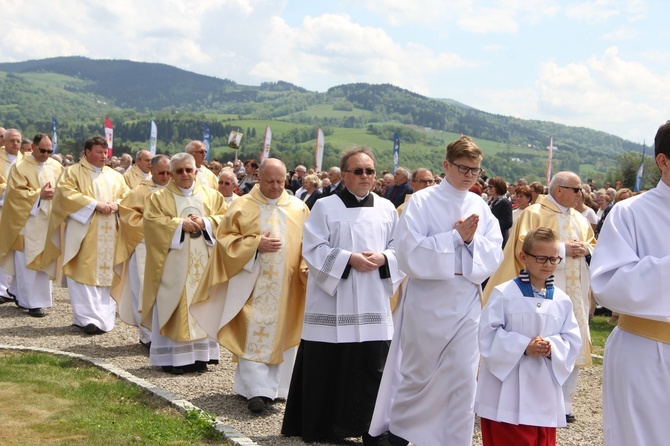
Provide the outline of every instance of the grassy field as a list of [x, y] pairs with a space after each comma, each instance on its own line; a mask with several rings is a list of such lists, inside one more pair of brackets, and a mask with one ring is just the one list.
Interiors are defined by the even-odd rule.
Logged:
[[211, 426], [212, 415], [192, 411], [183, 416], [168, 404], [142, 389], [81, 361], [43, 353], [0, 351], [0, 414], [4, 422], [0, 425], [0, 443], [4, 445], [65, 444], [72, 446], [86, 445], [111, 446], [130, 444], [139, 445], [200, 445], [221, 444], [221, 434]]
[[610, 316], [594, 316], [590, 321], [589, 325], [591, 330], [593, 353], [602, 356], [604, 352], [604, 348], [606, 340], [612, 330], [613, 330], [614, 326], [608, 322]]

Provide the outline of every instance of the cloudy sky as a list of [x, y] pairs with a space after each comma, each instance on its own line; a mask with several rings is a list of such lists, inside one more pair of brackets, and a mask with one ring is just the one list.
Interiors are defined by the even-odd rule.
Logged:
[[547, 120], [606, 131], [637, 142], [651, 141], [659, 125], [670, 118], [670, 29], [667, 25], [670, 4], [659, 0], [511, 0], [489, 1], [461, 0], [177, 0], [63, 0], [55, 2], [0, 0], [0, 61], [7, 62], [70, 55], [163, 63], [253, 86], [265, 81], [285, 80], [315, 91], [350, 82], [389, 83], [433, 98], [450, 98], [485, 111], [529, 119]]

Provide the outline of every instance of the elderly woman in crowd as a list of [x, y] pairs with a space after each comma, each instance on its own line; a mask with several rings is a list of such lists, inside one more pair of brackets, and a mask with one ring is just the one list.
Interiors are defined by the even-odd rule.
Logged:
[[316, 201], [322, 194], [319, 189], [320, 183], [318, 176], [315, 174], [308, 174], [303, 178], [302, 183], [302, 187], [306, 190], [301, 193], [300, 199], [305, 202], [305, 203], [311, 211], [313, 206]]

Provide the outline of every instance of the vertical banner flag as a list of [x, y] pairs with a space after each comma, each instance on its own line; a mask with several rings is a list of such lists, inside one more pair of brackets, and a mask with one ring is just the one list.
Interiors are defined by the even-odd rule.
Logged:
[[394, 133], [393, 154], [393, 161], [394, 165], [393, 170], [394, 175], [399, 165], [399, 160], [400, 142], [399, 137], [397, 133]]
[[157, 127], [154, 121], [152, 119], [150, 127], [150, 136], [149, 140], [148, 149], [151, 153], [153, 155], [157, 154], [156, 153], [157, 139]]
[[58, 149], [57, 128], [57, 122], [55, 118], [56, 117], [51, 117], [53, 135], [52, 138], [52, 145], [53, 153], [58, 153]]
[[264, 139], [263, 150], [260, 158], [261, 162], [262, 162], [269, 157], [270, 146], [272, 137], [272, 132], [269, 126], [266, 126], [265, 138]]
[[105, 135], [108, 145], [108, 157], [110, 158], [112, 157], [113, 149], [113, 125], [111, 119], [107, 117], [105, 117]]
[[553, 145], [553, 137], [550, 137], [550, 141], [548, 157], [548, 161], [546, 175], [546, 184], [550, 184], [551, 178], [552, 159]]
[[644, 143], [643, 146], [643, 150], [641, 162], [637, 172], [636, 177], [634, 191], [638, 192], [642, 189], [644, 172], [644, 164], [646, 148], [646, 143]]
[[202, 142], [206, 151], [206, 160], [208, 163], [210, 159], [211, 145], [211, 130], [209, 124], [205, 123], [203, 126], [202, 137]]
[[325, 140], [323, 132], [319, 127], [317, 130], [317, 135], [315, 151], [315, 159], [316, 171], [319, 172], [322, 170], [322, 166]]
[[235, 149], [235, 156], [234, 160], [237, 161], [238, 157], [238, 151], [240, 148], [241, 141], [243, 134], [244, 133], [236, 131], [232, 131], [229, 135], [228, 143], [228, 147]]

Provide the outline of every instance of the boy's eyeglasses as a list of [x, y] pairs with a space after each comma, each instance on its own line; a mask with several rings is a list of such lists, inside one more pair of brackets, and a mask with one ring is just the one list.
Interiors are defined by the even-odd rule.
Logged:
[[562, 257], [558, 256], [554, 257], [542, 256], [536, 256], [532, 254], [526, 252], [525, 254], [534, 258], [536, 262], [541, 264], [545, 264], [549, 261], [552, 265], [556, 265], [560, 264], [563, 259]]

